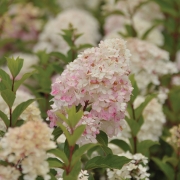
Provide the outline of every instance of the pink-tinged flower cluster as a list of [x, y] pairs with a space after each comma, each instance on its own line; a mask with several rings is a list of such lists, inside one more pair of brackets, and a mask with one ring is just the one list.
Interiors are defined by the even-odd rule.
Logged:
[[[90, 106], [90, 110], [91, 118], [98, 118], [102, 126], [104, 121], [110, 121], [116, 124], [124, 118], [127, 102], [129, 101], [132, 89], [131, 83], [128, 78], [130, 72], [129, 65], [129, 61], [130, 53], [126, 46], [125, 40], [119, 39], [108, 39], [110, 40], [100, 41], [99, 47], [91, 48], [86, 50], [78, 56], [78, 58], [69, 64], [61, 75], [56, 80], [52, 85], [52, 90], [51, 94], [55, 97], [53, 99], [54, 103], [52, 106], [53, 110], [50, 112], [60, 111], [65, 107], [74, 105], [76, 106], [81, 105], [84, 111]], [[52, 114], [49, 119], [54, 122], [54, 117]], [[110, 135], [115, 135], [118, 134], [114, 131], [115, 132]]]
[[20, 127], [10, 128], [3, 138], [1, 139], [0, 144], [0, 159], [6, 161], [6, 162], [14, 164], [14, 167], [19, 168], [17, 167], [21, 166], [23, 174], [25, 174], [24, 177], [25, 180], [29, 180], [36, 179], [37, 175], [43, 176], [45, 180], [51, 179], [50, 178], [48, 174], [49, 170], [48, 162], [46, 161], [47, 157], [46, 151], [48, 150], [56, 147], [55, 143], [51, 140], [52, 136], [52, 134], [51, 136], [52, 131], [47, 125], [47, 124], [40, 121], [29, 121]]
[[175, 64], [175, 63], [170, 62], [169, 58], [169, 54], [167, 51], [163, 50], [152, 44], [135, 38], [129, 38], [127, 41], [127, 46], [129, 49], [132, 55], [131, 64], [130, 62], [131, 67], [131, 71], [135, 74], [135, 78], [137, 82], [139, 88], [143, 90], [151, 83], [154, 85], [158, 85], [160, 84], [159, 77], [163, 76], [163, 75], [175, 73], [177, 72], [177, 68]]

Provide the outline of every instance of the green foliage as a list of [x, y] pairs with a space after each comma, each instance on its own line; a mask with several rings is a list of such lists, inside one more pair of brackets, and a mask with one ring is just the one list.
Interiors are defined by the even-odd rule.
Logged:
[[59, 158], [63, 161], [66, 166], [69, 164], [69, 160], [67, 159], [66, 155], [62, 150], [58, 149], [51, 149], [53, 150], [49, 150], [48, 152], [55, 155], [55, 156]]
[[16, 96], [15, 96], [14, 92], [10, 91], [12, 90], [7, 89], [2, 91], [1, 90], [1, 95], [3, 99], [10, 108], [12, 107]]
[[128, 143], [125, 142], [125, 141], [118, 139], [114, 139], [109, 142], [113, 144], [114, 144], [121, 148], [122, 150], [126, 152], [127, 151], [131, 152], [132, 154], [132, 150]]
[[52, 168], [63, 168], [64, 165], [59, 159], [55, 158], [48, 158], [47, 161], [49, 163], [49, 167]]
[[12, 81], [11, 81], [10, 77], [4, 70], [0, 69], [0, 76], [1, 80], [0, 85], [0, 91], [7, 89], [11, 89], [12, 85]]
[[0, 110], [0, 118], [2, 119], [8, 129], [10, 123], [8, 118], [6, 114]]
[[15, 81], [14, 86], [14, 92], [16, 92], [18, 88], [19, 88], [21, 84], [23, 84], [25, 80], [26, 80], [36, 72], [37, 71], [33, 71], [29, 73], [25, 73], [20, 80]]
[[131, 160], [127, 158], [122, 156], [121, 158], [121, 156], [113, 155], [110, 154], [105, 157], [98, 156], [93, 158], [86, 163], [85, 165], [85, 169], [90, 170], [88, 169], [103, 168], [108, 168], [117, 169], [121, 169], [123, 165], [131, 161]]
[[149, 156], [149, 149], [150, 147], [155, 145], [159, 145], [159, 143], [151, 140], [146, 140], [139, 142], [137, 145], [137, 152], [142, 154], [147, 157]]
[[17, 106], [14, 110], [12, 114], [12, 126], [15, 126], [19, 117], [22, 113], [29, 105], [35, 101], [35, 99], [32, 99], [28, 100], [24, 102], [23, 102]]
[[63, 180], [67, 180], [78, 179], [78, 176], [81, 170], [81, 162], [79, 161], [75, 163], [77, 164], [74, 166], [73, 167], [69, 173], [68, 173], [65, 171], [64, 170], [63, 176]]
[[15, 58], [6, 58], [7, 60], [7, 65], [11, 73], [13, 78], [15, 78], [19, 73], [23, 66], [23, 62], [24, 60], [18, 57], [19, 58], [13, 59]]
[[152, 158], [152, 159], [161, 170], [162, 172], [163, 170], [163, 173], [167, 176], [168, 180], [174, 180], [174, 171], [172, 167], [168, 164], [163, 162], [157, 158], [153, 157], [155, 158]]
[[54, 136], [54, 140], [58, 140], [56, 139], [64, 132], [58, 127], [56, 127], [53, 131], [52, 135]]
[[106, 133], [102, 131], [100, 131], [100, 133], [96, 135], [96, 140], [101, 144], [104, 146], [107, 146], [108, 144], [108, 137]]
[[93, 147], [98, 146], [95, 144], [89, 143], [91, 144], [86, 144], [82, 146], [78, 149], [76, 150], [72, 157], [72, 165], [73, 167], [76, 163], [81, 157], [85, 152]]

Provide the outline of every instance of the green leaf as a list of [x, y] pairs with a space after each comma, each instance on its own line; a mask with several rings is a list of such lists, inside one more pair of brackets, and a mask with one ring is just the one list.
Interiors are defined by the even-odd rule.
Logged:
[[136, 136], [140, 129], [141, 125], [137, 124], [139, 123], [135, 121], [136, 120], [130, 119], [127, 117], [125, 119], [129, 126], [131, 130], [133, 136]]
[[0, 69], [0, 74], [1, 82], [4, 81], [4, 85], [5, 85], [7, 89], [11, 89], [12, 85], [12, 81], [11, 81], [10, 77], [4, 70]]
[[100, 146], [100, 147], [104, 153], [103, 152], [103, 156], [110, 154], [113, 154], [112, 150], [108, 147], [103, 145]]
[[32, 99], [28, 100], [18, 105], [14, 110], [12, 114], [12, 126], [15, 126], [19, 117], [22, 113], [31, 103], [35, 101], [35, 99]]
[[79, 161], [77, 162], [76, 162], [75, 166], [72, 167], [74, 168], [72, 168], [70, 173], [67, 175], [65, 170], [64, 172], [63, 175], [63, 180], [74, 180], [78, 179], [78, 176], [81, 170], [81, 162]]
[[89, 175], [88, 180], [95, 180], [92, 174], [90, 172]]
[[57, 180], [57, 178], [55, 177], [56, 176], [51, 173], [47, 173], [50, 175], [51, 179], [49, 180]]
[[47, 161], [49, 163], [49, 167], [52, 168], [62, 168], [64, 165], [59, 159], [55, 158], [48, 158]]
[[108, 137], [106, 133], [102, 131], [100, 131], [100, 133], [96, 135], [96, 140], [101, 144], [105, 146], [109, 145], [108, 144]]
[[29, 73], [25, 73], [20, 80], [15, 81], [14, 88], [15, 93], [16, 92], [20, 85], [27, 79], [37, 71], [33, 71]]
[[149, 149], [150, 147], [155, 145], [159, 145], [159, 143], [151, 140], [146, 140], [139, 142], [137, 145], [137, 152], [142, 154], [147, 157], [149, 156]]
[[54, 154], [55, 156], [59, 158], [64, 162], [66, 166], [69, 164], [69, 160], [67, 158], [66, 154], [64, 153], [65, 152], [59, 149], [51, 149], [53, 150], [49, 150], [48, 153]]
[[152, 159], [161, 170], [162, 172], [163, 170], [163, 173], [167, 176], [168, 180], [174, 180], [174, 175], [175, 177], [174, 173], [174, 169], [169, 165], [161, 161], [160, 159], [153, 157]]
[[174, 168], [178, 165], [179, 161], [176, 157], [172, 157], [164, 156], [162, 161], [165, 163], [167, 162], [171, 164]]
[[7, 166], [9, 165], [9, 163], [5, 161], [0, 160], [0, 165]]
[[80, 110], [77, 112], [76, 113], [76, 108], [77, 107], [73, 106], [71, 108], [67, 110], [69, 123], [70, 127], [74, 128], [78, 123], [80, 121], [83, 114], [83, 112], [84, 111]]
[[1, 90], [1, 95], [2, 97], [6, 103], [10, 108], [12, 107], [16, 96], [14, 95], [16, 94], [9, 89], [7, 89], [2, 91]]
[[90, 48], [93, 47], [91, 44], [83, 44], [79, 45], [77, 49], [78, 51], [84, 49]]
[[57, 125], [61, 128], [63, 132], [66, 137], [67, 140], [70, 146], [71, 139], [70, 141], [71, 138], [71, 135], [68, 131], [64, 125], [58, 122], [57, 121]]
[[77, 127], [74, 131], [70, 138], [69, 145], [72, 146], [75, 144], [76, 144], [77, 141], [80, 137], [84, 131], [86, 127], [86, 125], [81, 125]]
[[63, 54], [59, 52], [51, 52], [50, 55], [58, 58], [62, 60], [67, 63], [68, 63], [67, 57]]
[[137, 122], [139, 119], [142, 115], [142, 113], [145, 108], [151, 100], [157, 96], [158, 95], [152, 94], [150, 95], [148, 95], [143, 103], [141, 103], [141, 105], [136, 108], [135, 111], [135, 115]]
[[106, 15], [106, 17], [112, 15], [119, 15], [124, 16], [124, 12], [119, 10], [113, 10], [115, 11], [108, 12]]
[[109, 154], [105, 157], [98, 156], [93, 158], [86, 163], [85, 168], [85, 169], [89, 170], [90, 169], [101, 168], [105, 168], [120, 169], [124, 166], [122, 165], [129, 163], [131, 160], [125, 157], [121, 156], [114, 155], [110, 154]]
[[0, 137], [3, 137], [4, 136], [6, 132], [0, 130]]
[[151, 31], [156, 27], [159, 25], [157, 24], [155, 24], [153, 25], [145, 31], [141, 38], [143, 40], [145, 40], [148, 36]]
[[129, 77], [130, 80], [132, 85], [133, 89], [131, 97], [131, 100], [130, 100], [132, 104], [134, 101], [140, 93], [140, 91], [138, 87], [135, 79], [134, 74], [131, 74]]
[[129, 145], [129, 144], [122, 140], [118, 139], [114, 139], [110, 141], [110, 143], [114, 144], [121, 148], [122, 150], [126, 152], [127, 151], [133, 152], [132, 151], [132, 150]]
[[69, 126], [70, 126], [69, 120], [68, 117], [67, 119], [65, 115], [59, 112], [56, 112], [56, 116], [58, 117], [62, 120]]
[[60, 127], [56, 127], [53, 131], [53, 133], [52, 133], [54, 137], [55, 142], [57, 139], [63, 132]]
[[10, 122], [6, 114], [0, 110], [0, 118], [2, 119], [6, 126], [8, 128], [10, 124]]
[[72, 157], [72, 163], [70, 164], [74, 165], [81, 157], [85, 152], [93, 147], [97, 146], [97, 144], [91, 144], [93, 143], [89, 144], [86, 144], [82, 146], [78, 149], [76, 150]]
[[127, 32], [130, 37], [137, 37], [137, 33], [133, 26], [128, 24], [126, 24], [125, 27]]
[[18, 57], [19, 58], [13, 59], [15, 58], [6, 58], [7, 60], [7, 65], [11, 73], [14, 78], [18, 75], [23, 66], [23, 62], [24, 60]]

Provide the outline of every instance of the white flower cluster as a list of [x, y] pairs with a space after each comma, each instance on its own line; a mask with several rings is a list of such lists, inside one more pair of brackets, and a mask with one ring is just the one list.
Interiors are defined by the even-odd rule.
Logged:
[[171, 136], [167, 139], [167, 143], [168, 141], [176, 150], [176, 148], [180, 148], [180, 124], [176, 126], [173, 126], [170, 130]]
[[0, 17], [0, 23], [3, 23], [3, 29], [2, 38], [17, 38], [26, 41], [32, 40], [36, 40], [40, 31], [42, 26], [42, 22], [39, 18], [41, 15], [41, 10], [30, 3], [22, 4], [19, 3], [11, 5], [7, 13], [4, 14], [4, 16]]
[[151, 83], [155, 85], [159, 85], [160, 84], [159, 77], [163, 75], [168, 74], [176, 73], [177, 71], [175, 64], [169, 61], [169, 55], [167, 51], [163, 50], [152, 44], [135, 38], [129, 38], [127, 41], [127, 46], [130, 51], [132, 55], [131, 62], [130, 60], [131, 70], [134, 75], [135, 73], [135, 78], [137, 82], [139, 88], [142, 90], [146, 89], [149, 83], [150, 84]]
[[98, 129], [99, 125], [110, 137], [115, 136], [120, 131], [121, 121], [124, 119], [126, 107], [131, 95], [132, 87], [128, 78], [129, 72], [129, 59], [130, 55], [129, 51], [126, 47], [125, 42], [121, 39], [113, 39], [109, 40], [103, 41], [99, 44], [99, 47], [88, 49], [78, 56], [78, 58], [68, 65], [62, 74], [56, 80], [52, 85], [52, 90], [51, 94], [55, 97], [53, 98], [54, 103], [52, 106], [53, 109], [48, 113], [50, 121], [55, 125], [57, 120], [53, 113], [57, 111], [62, 111], [64, 107], [73, 105], [77, 106], [81, 104], [82, 108], [86, 106], [91, 107], [91, 109], [88, 115], [88, 123], [87, 123], [87, 119], [82, 122], [83, 124], [90, 124], [86, 127], [90, 127], [84, 132], [84, 136], [87, 132], [88, 139], [92, 137], [99, 132]]
[[19, 170], [18, 170], [15, 168], [11, 166], [4, 166], [0, 165], [0, 180], [17, 180], [19, 178], [20, 174]]
[[10, 128], [9, 127], [8, 131], [2, 139], [1, 138], [0, 145], [1, 150], [0, 153], [0, 159], [5, 161], [9, 163], [13, 163], [16, 168], [20, 167], [22, 168], [22, 172], [24, 175], [24, 179], [27, 180], [35, 180], [38, 175], [42, 176], [45, 180], [49, 180], [50, 176], [48, 175], [49, 169], [48, 162], [46, 161], [47, 157], [46, 151], [48, 150], [56, 147], [55, 142], [51, 141], [52, 137], [51, 132], [52, 134], [52, 130], [47, 126], [47, 124], [40, 121], [29, 121], [20, 127]]
[[96, 44], [100, 37], [100, 35], [98, 31], [99, 27], [97, 20], [88, 13], [87, 11], [78, 9], [70, 9], [60, 13], [56, 18], [49, 20], [49, 21], [45, 26], [44, 31], [40, 34], [39, 41], [34, 47], [34, 51], [42, 50], [45, 49], [49, 52], [54, 51], [59, 51], [63, 53], [66, 53], [69, 49], [68, 45], [67, 44], [61, 36], [60, 37], [61, 30], [66, 29], [68, 29], [70, 22], [73, 26], [73, 27], [77, 29], [77, 33], [83, 33], [83, 35], [77, 39], [76, 44], [78, 45], [88, 43], [93, 45], [97, 45]]
[[40, 121], [42, 120], [41, 115], [41, 113], [39, 109], [35, 104], [32, 104], [28, 106], [23, 112], [20, 116], [20, 120], [21, 119], [25, 121]]
[[[156, 18], [162, 19], [164, 17], [163, 16], [160, 12], [159, 8], [156, 3], [153, 2], [147, 3], [143, 5], [138, 9], [137, 13], [133, 14], [133, 16], [131, 20], [131, 15], [139, 4], [144, 2], [147, 0], [132, 0], [134, 1], [129, 0], [123, 1], [119, 1], [115, 4], [115, 0], [109, 0], [105, 3], [107, 4], [104, 7], [104, 11], [107, 12], [111, 12], [115, 10], [120, 10], [121, 12], [122, 10], [125, 15], [122, 16], [118, 15], [111, 15], [106, 18], [104, 28], [106, 36], [105, 38], [115, 37], [119, 36], [118, 32], [125, 33], [126, 33], [125, 25], [133, 25], [134, 29], [136, 30], [137, 34], [138, 37], [141, 38], [145, 32], [153, 26], [152, 20]], [[147, 35], [146, 40], [160, 46], [161, 45], [163, 45], [164, 41], [163, 36], [158, 26], [156, 29], [156, 27], [151, 30], [151, 32]], [[152, 12], [153, 10], [153, 14], [152, 16]]]
[[[121, 36], [121, 37], [123, 36], [118, 33], [120, 32], [124, 34], [126, 33], [125, 25], [131, 25], [131, 21], [122, 17], [117, 15], [115, 15], [107, 17], [105, 25], [105, 32], [106, 34], [105, 39], [109, 38], [113, 38]], [[134, 27], [137, 33], [137, 37], [140, 38], [141, 38], [148, 29], [151, 28], [152, 24], [151, 23], [139, 18], [140, 17], [133, 17]], [[155, 28], [147, 35], [146, 40], [146, 41], [150, 42], [159, 46], [163, 45], [164, 41], [163, 36], [159, 29]]]
[[124, 156], [130, 159], [132, 159], [131, 161], [123, 166], [122, 169], [118, 170], [119, 169], [107, 169], [107, 175], [109, 179], [110, 180], [119, 180], [130, 179], [132, 178], [136, 180], [149, 180], [150, 173], [147, 173], [148, 168], [147, 164], [148, 162], [148, 158], [139, 153], [137, 154], [132, 155], [130, 152], [127, 152], [125, 153], [118, 154], [118, 156]]

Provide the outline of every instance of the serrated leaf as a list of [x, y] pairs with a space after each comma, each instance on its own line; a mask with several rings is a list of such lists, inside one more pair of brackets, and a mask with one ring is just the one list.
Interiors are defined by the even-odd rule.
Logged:
[[129, 163], [131, 160], [125, 157], [121, 156], [114, 155], [110, 154], [109, 154], [105, 157], [98, 156], [91, 159], [85, 164], [85, 169], [88, 170], [98, 168], [105, 168], [120, 169], [124, 166], [122, 165]]
[[1, 95], [3, 99], [10, 108], [12, 107], [16, 96], [14, 95], [16, 94], [9, 89], [7, 89], [2, 91], [1, 90]]
[[48, 153], [54, 154], [55, 156], [59, 158], [64, 162], [66, 166], [69, 164], [69, 160], [68, 160], [66, 155], [62, 150], [58, 149], [51, 149], [53, 150], [49, 150]]
[[35, 99], [32, 99], [28, 100], [18, 105], [14, 110], [12, 114], [12, 126], [15, 126], [19, 117], [22, 113], [31, 103], [35, 101]]
[[24, 60], [18, 57], [19, 58], [13, 59], [15, 58], [6, 58], [7, 60], [7, 65], [11, 73], [14, 78], [18, 75], [23, 66], [23, 62]]
[[101, 144], [105, 146], [109, 145], [108, 144], [108, 137], [106, 133], [102, 131], [100, 131], [100, 133], [96, 135], [96, 140]]
[[6, 114], [0, 110], [0, 118], [2, 119], [6, 126], [8, 128], [10, 124], [10, 122]]
[[20, 80], [15, 81], [14, 86], [14, 91], [16, 92], [20, 85], [27, 79], [37, 71], [33, 71], [29, 73], [25, 73]]
[[48, 158], [47, 161], [49, 165], [50, 168], [62, 168], [64, 165], [59, 159], [55, 158]]
[[53, 131], [53, 133], [52, 133], [54, 137], [55, 142], [57, 139], [63, 132], [60, 127], [56, 127]]
[[93, 143], [89, 144], [86, 144], [82, 146], [78, 149], [76, 150], [72, 157], [72, 163], [70, 164], [74, 165], [81, 157], [85, 152], [93, 147], [97, 146], [97, 144], [91, 144]]
[[168, 179], [169, 180], [174, 180], [174, 169], [169, 165], [161, 161], [160, 159], [153, 157], [152, 159], [161, 170], [162, 172], [163, 170], [163, 172], [166, 176]]
[[121, 148], [122, 150], [126, 152], [127, 151], [133, 152], [132, 151], [132, 150], [129, 145], [129, 143], [128, 145], [125, 141], [118, 139], [114, 139], [109, 142], [113, 144], [114, 144]]
[[159, 143], [151, 140], [146, 140], [142, 141], [138, 143], [137, 144], [137, 153], [140, 153], [147, 157], [149, 156], [149, 149], [150, 147], [155, 145], [159, 145]]

